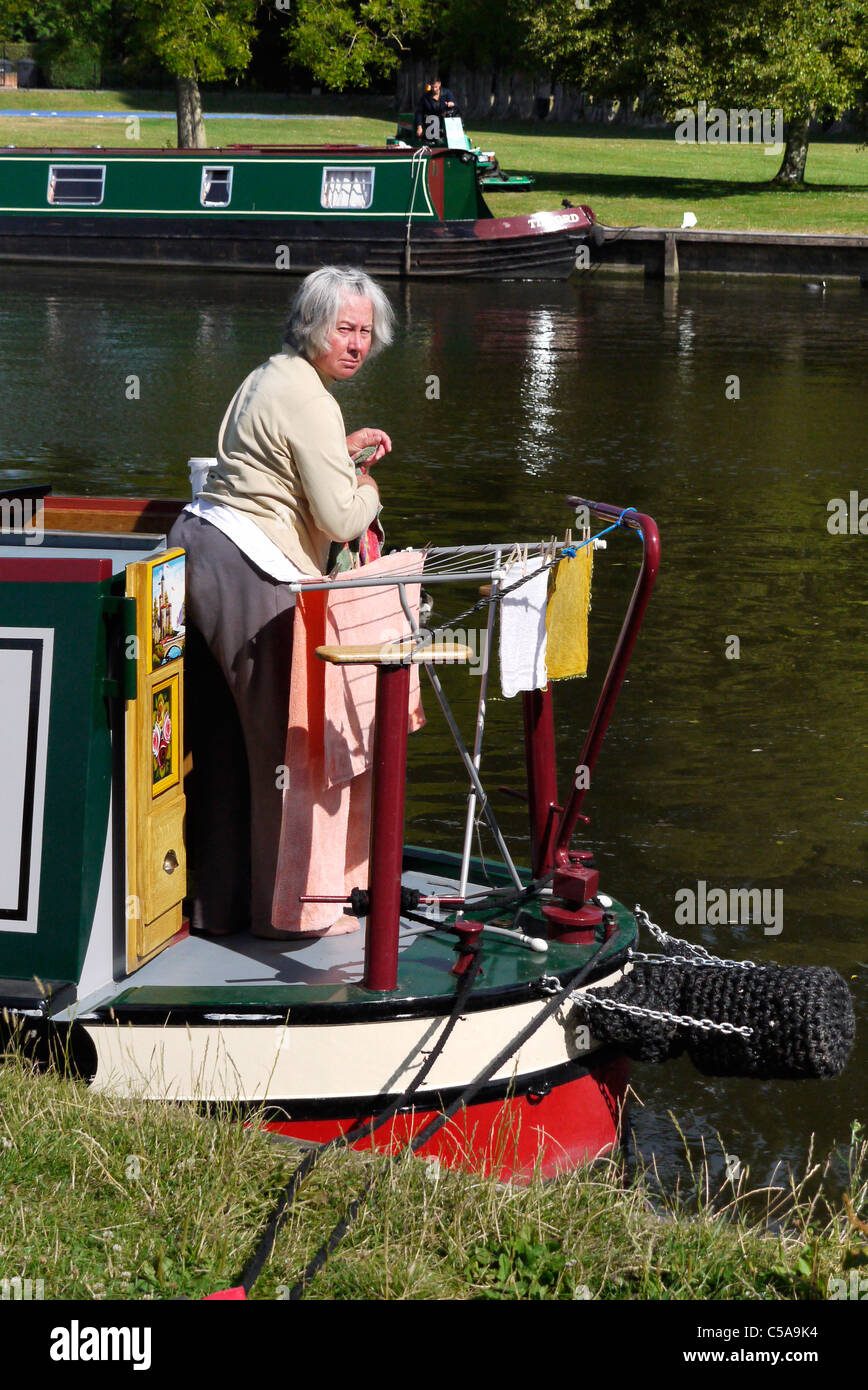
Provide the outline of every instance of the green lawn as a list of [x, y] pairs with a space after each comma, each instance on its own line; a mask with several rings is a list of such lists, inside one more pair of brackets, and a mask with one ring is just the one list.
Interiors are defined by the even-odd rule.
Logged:
[[[529, 193], [488, 195], [489, 206], [496, 215], [558, 207], [563, 199], [591, 204], [599, 220], [612, 226], [680, 226], [684, 211], [694, 211], [700, 228], [868, 233], [868, 151], [856, 143], [837, 139], [813, 142], [808, 154], [808, 185], [801, 191], [777, 190], [769, 185], [780, 159], [755, 145], [678, 145], [670, 132], [602, 130], [595, 126], [506, 122], [470, 125], [471, 137], [485, 149], [494, 149], [504, 170], [533, 173], [537, 187]], [[288, 97], [277, 94], [249, 94], [239, 91], [204, 95], [209, 143], [382, 143], [395, 131], [395, 118], [383, 97]], [[0, 139], [5, 145], [129, 145], [125, 123], [98, 119], [46, 121], [17, 113], [36, 109], [173, 110], [172, 92], [76, 92], [16, 91], [0, 93]], [[175, 127], [168, 121], [141, 121], [140, 143], [157, 147], [175, 144]], [[232, 110], [290, 114], [299, 119], [275, 121], [240, 121], [229, 114]]]
[[504, 216], [510, 207], [523, 211], [560, 205], [561, 198], [590, 203], [600, 221], [617, 226], [680, 226], [684, 210], [696, 213], [698, 228], [868, 233], [868, 151], [854, 143], [831, 141], [813, 143], [809, 150], [804, 191], [788, 191], [771, 187], [769, 181], [780, 166], [780, 156], [766, 155], [760, 145], [678, 145], [671, 135], [660, 132], [630, 135], [606, 134], [571, 126], [526, 127], [527, 134], [505, 126], [470, 131], [484, 148], [494, 148], [504, 169], [532, 172], [538, 181], [532, 194], [501, 194], [489, 199], [493, 212]]
[[[373, 1172], [376, 1180], [370, 1199], [306, 1296], [316, 1299], [602, 1299], [816, 1300], [826, 1298], [832, 1280], [865, 1275], [868, 1247], [838, 1196], [826, 1207], [820, 1187], [752, 1192], [748, 1170], [737, 1183], [711, 1179], [704, 1149], [691, 1160], [692, 1179], [675, 1198], [652, 1197], [647, 1183], [612, 1160], [549, 1182], [517, 1186], [438, 1168], [420, 1159], [385, 1159], [333, 1151], [304, 1183], [252, 1297], [282, 1299]], [[5, 1279], [42, 1280], [45, 1300], [197, 1298], [235, 1283], [279, 1194], [299, 1160], [299, 1150], [224, 1116], [199, 1117], [191, 1108], [111, 1099], [53, 1075], [36, 1076], [11, 1055], [0, 1066], [0, 1265]], [[854, 1211], [863, 1209], [866, 1190], [866, 1145], [857, 1125], [837, 1157]]]

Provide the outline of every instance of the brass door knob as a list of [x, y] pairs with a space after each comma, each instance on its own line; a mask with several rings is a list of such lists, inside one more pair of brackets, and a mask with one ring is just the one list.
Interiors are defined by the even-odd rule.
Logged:
[[164, 858], [162, 868], [168, 874], [172, 874], [179, 865], [179, 861], [174, 850], [169, 850]]

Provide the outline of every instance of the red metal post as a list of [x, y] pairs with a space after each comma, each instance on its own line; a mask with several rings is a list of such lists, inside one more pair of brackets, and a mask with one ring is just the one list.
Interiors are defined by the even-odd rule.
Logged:
[[531, 843], [532, 871], [535, 879], [552, 868], [551, 851], [552, 830], [557, 809], [557, 783], [553, 710], [551, 689], [549, 685], [543, 690], [525, 691], [522, 695]]
[[[595, 765], [633, 649], [658, 572], [660, 561], [660, 540], [657, 525], [650, 516], [608, 505], [571, 497], [566, 500], [570, 506], [586, 506], [594, 516], [607, 521], [616, 521], [641, 533], [643, 544], [643, 559], [640, 571], [588, 732], [580, 761], [590, 773]], [[580, 815], [586, 789], [585, 785], [578, 787], [574, 786], [558, 826], [554, 858], [559, 863], [568, 863], [570, 841]]]
[[378, 667], [373, 760], [373, 792], [369, 890], [371, 901], [366, 930], [364, 988], [381, 993], [397, 989], [398, 950], [403, 849], [410, 671], [409, 665]]

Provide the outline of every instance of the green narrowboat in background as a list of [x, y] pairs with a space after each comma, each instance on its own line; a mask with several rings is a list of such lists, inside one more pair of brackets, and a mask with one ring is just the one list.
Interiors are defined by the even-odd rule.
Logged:
[[506, 218], [493, 217], [480, 192], [474, 155], [466, 149], [432, 148], [409, 149], [356, 146], [236, 146], [203, 150], [7, 148], [0, 150], [0, 259], [7, 261], [53, 261], [150, 266], [217, 267], [232, 270], [308, 273], [324, 263], [349, 262], [380, 276], [563, 279], [576, 267], [578, 248], [594, 231], [594, 213], [585, 206]]

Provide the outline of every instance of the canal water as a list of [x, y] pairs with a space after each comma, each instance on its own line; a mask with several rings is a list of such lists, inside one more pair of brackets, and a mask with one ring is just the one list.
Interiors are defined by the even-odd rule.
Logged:
[[[589, 275], [580, 283], [389, 287], [399, 320], [395, 344], [337, 392], [349, 430], [370, 423], [390, 432], [395, 450], [378, 468], [388, 540], [396, 544], [531, 539], [563, 533], [572, 518], [563, 497], [575, 493], [648, 512], [658, 520], [664, 548], [661, 575], [585, 806], [603, 890], [720, 955], [791, 964], [828, 964], [841, 972], [855, 994], [859, 1034], [850, 1070], [839, 1081], [794, 1083], [704, 1079], [685, 1060], [663, 1067], [635, 1066], [632, 1116], [636, 1146], [667, 1177], [683, 1171], [685, 1158], [673, 1113], [694, 1153], [705, 1144], [713, 1174], [722, 1173], [724, 1150], [749, 1165], [752, 1184], [804, 1167], [812, 1133], [820, 1153], [843, 1141], [865, 1110], [868, 855], [867, 536], [831, 533], [829, 502], [866, 498], [868, 294], [853, 287], [809, 291], [798, 280], [707, 280], [666, 284]], [[0, 272], [0, 482], [45, 480], [57, 493], [174, 496], [186, 494], [188, 455], [212, 455], [222, 412], [243, 376], [277, 347], [293, 281], [276, 278], [5, 267]], [[594, 566], [590, 679], [559, 684], [555, 692], [562, 790], [567, 788], [641, 554], [635, 536], [612, 536]], [[411, 741], [409, 839], [459, 848], [465, 792], [447, 734], [430, 699], [428, 728]], [[520, 708], [494, 688], [483, 772], [515, 853], [526, 861], [525, 809], [496, 789], [521, 784]], [[775, 922], [675, 927], [675, 907], [702, 882], [710, 889], [759, 888], [782, 908]], [[475, 677], [452, 670], [446, 682], [469, 736], [478, 692]], [[476, 598], [467, 587], [437, 597], [437, 616], [446, 621]]]

